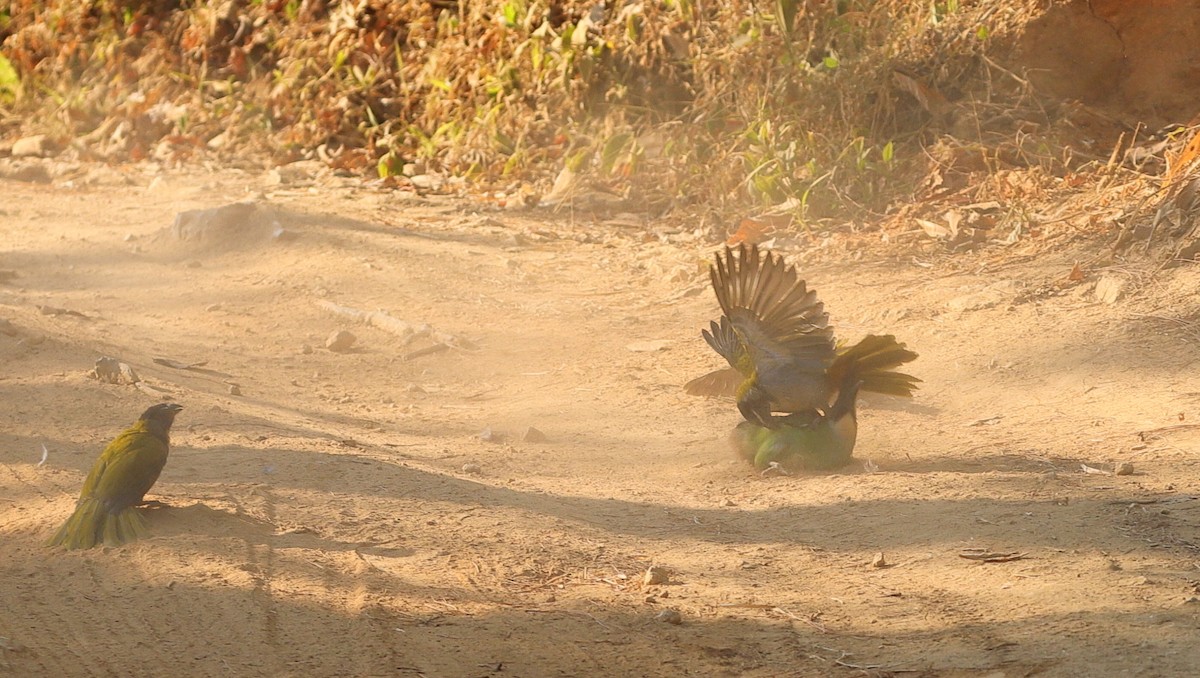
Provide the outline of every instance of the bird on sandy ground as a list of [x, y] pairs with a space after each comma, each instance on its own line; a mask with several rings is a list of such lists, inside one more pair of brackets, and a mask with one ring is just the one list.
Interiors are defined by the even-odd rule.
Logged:
[[824, 305], [797, 272], [777, 255], [743, 244], [718, 254], [710, 270], [712, 285], [723, 315], [701, 334], [708, 344], [731, 365], [692, 380], [684, 388], [693, 395], [733, 395], [745, 420], [733, 433], [734, 448], [761, 468], [787, 458], [805, 468], [832, 468], [848, 462], [857, 437], [856, 399], [860, 390], [910, 397], [920, 380], [893, 369], [918, 357], [891, 335], [869, 335], [850, 347], [837, 343]]
[[826, 413], [815, 417], [805, 414], [779, 417], [776, 428], [768, 428], [749, 421], [740, 421], [729, 438], [738, 454], [761, 470], [769, 470], [774, 464], [791, 471], [821, 471], [839, 468], [849, 463], [856, 443], [858, 426], [855, 403], [862, 382], [858, 381], [847, 385], [839, 391], [838, 398]]
[[68, 549], [87, 549], [98, 545], [117, 546], [145, 536], [147, 532], [145, 520], [136, 507], [143, 503], [145, 495], [157, 480], [166, 463], [169, 450], [169, 430], [182, 406], [174, 403], [161, 403], [149, 407], [134, 424], [125, 430], [106, 446], [85, 480], [75, 511], [48, 542], [47, 546], [62, 546]]

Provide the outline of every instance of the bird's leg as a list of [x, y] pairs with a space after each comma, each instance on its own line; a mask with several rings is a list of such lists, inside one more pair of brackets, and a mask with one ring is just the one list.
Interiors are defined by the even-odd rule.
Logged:
[[157, 500], [149, 500], [143, 499], [143, 500], [135, 504], [135, 506], [143, 508], [168, 508], [170, 505]]
[[772, 414], [770, 402], [766, 395], [756, 386], [751, 386], [739, 399], [737, 403], [738, 409], [746, 420], [769, 429], [778, 428], [778, 423]]

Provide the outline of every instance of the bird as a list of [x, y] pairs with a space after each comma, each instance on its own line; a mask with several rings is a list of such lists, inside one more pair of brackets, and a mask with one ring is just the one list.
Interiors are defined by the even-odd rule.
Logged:
[[[918, 357], [892, 335], [868, 335], [852, 346], [837, 342], [824, 305], [794, 268], [776, 254], [742, 242], [736, 249], [726, 246], [710, 267], [711, 282], [723, 315], [701, 333], [706, 342], [731, 365], [689, 381], [684, 390], [694, 395], [733, 395], [746, 422], [765, 428], [831, 426], [829, 418], [840, 391], [850, 389], [910, 397], [921, 380], [893, 369]], [[856, 401], [852, 398], [843, 404], [852, 412]]]
[[62, 546], [69, 550], [91, 548], [98, 545], [117, 546], [145, 536], [147, 531], [145, 520], [136, 507], [143, 503], [145, 495], [157, 480], [166, 463], [169, 451], [169, 432], [177, 413], [184, 408], [177, 403], [160, 403], [147, 408], [136, 422], [122, 432], [105, 447], [86, 478], [74, 512], [46, 544], [51, 547]]
[[856, 381], [843, 388], [828, 412], [814, 418], [806, 413], [800, 416], [792, 415], [780, 418], [780, 424], [775, 428], [768, 428], [750, 421], [740, 421], [731, 435], [731, 442], [739, 454], [761, 470], [769, 469], [774, 464], [788, 470], [822, 471], [835, 469], [847, 465], [851, 460], [857, 437], [857, 419], [855, 403], [862, 381]]

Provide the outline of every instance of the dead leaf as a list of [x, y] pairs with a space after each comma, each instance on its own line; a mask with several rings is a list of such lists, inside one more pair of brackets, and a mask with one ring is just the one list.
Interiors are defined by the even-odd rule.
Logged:
[[1192, 137], [1184, 148], [1178, 154], [1166, 153], [1167, 169], [1161, 182], [1164, 188], [1173, 185], [1178, 177], [1186, 173], [1197, 164], [1197, 160], [1200, 160], [1200, 129]]
[[540, 205], [544, 207], [550, 207], [558, 205], [568, 201], [571, 195], [576, 191], [578, 183], [578, 175], [570, 167], [564, 166], [557, 176], [549, 193], [542, 198]]
[[63, 308], [44, 305], [37, 305], [36, 307], [42, 315], [48, 315], [52, 316], [67, 315], [79, 317], [85, 319], [90, 319], [89, 316], [77, 311]]
[[943, 215], [950, 233], [951, 237], [957, 237], [959, 230], [959, 225], [963, 218], [962, 213], [954, 209], [948, 211]]
[[951, 231], [946, 227], [928, 220], [918, 218], [915, 220], [925, 233], [931, 237], [941, 239], [951, 237]]
[[948, 99], [937, 89], [920, 81], [914, 76], [899, 70], [893, 70], [893, 79], [899, 88], [913, 96], [926, 111], [936, 116], [942, 116], [950, 109], [951, 105]]

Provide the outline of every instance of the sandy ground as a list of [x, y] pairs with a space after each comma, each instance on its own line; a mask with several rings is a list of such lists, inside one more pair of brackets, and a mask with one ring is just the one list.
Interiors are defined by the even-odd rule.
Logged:
[[[1200, 667], [1200, 515], [1197, 418], [1196, 272], [1181, 268], [1138, 282], [1138, 293], [1109, 306], [1092, 300], [1095, 277], [1057, 294], [1079, 250], [1053, 252], [1024, 263], [990, 263], [982, 256], [801, 264], [847, 340], [875, 330], [895, 333], [922, 355], [911, 369], [926, 382], [913, 402], [864, 397], [856, 465], [832, 475], [764, 477], [734, 457], [724, 438], [739, 419], [732, 403], [686, 397], [680, 384], [720, 364], [698, 335], [716, 310], [703, 267], [714, 247], [688, 233], [591, 225], [572, 216], [479, 212], [479, 205], [254, 173], [173, 174], [96, 169], [74, 185], [0, 184], [0, 268], [18, 275], [0, 286], [0, 313], [15, 334], [0, 334], [0, 671], [20, 676], [1186, 676]], [[84, 476], [103, 444], [163, 394], [181, 403], [170, 461], [150, 497], [167, 505], [147, 511], [154, 537], [120, 548], [64, 553], [41, 544], [70, 512]], [[253, 229], [180, 244], [166, 233], [176, 213], [241, 200], [262, 191], [287, 233], [274, 240]], [[404, 357], [431, 344], [333, 314], [321, 301], [390, 315], [468, 341], [470, 347]], [[143, 388], [98, 382], [87, 373], [99, 356], [118, 357], [141, 373]], [[324, 339], [341, 327], [359, 337], [351, 352], [328, 352]], [[1133, 476], [1088, 473], [1121, 461], [1133, 462]], [[643, 584], [649, 566], [667, 568], [669, 584]], [[189, 371], [156, 364], [157, 357], [207, 364]], [[998, 563], [965, 558], [982, 552], [1014, 556]], [[544, 443], [525, 439], [529, 426], [545, 434]]]

